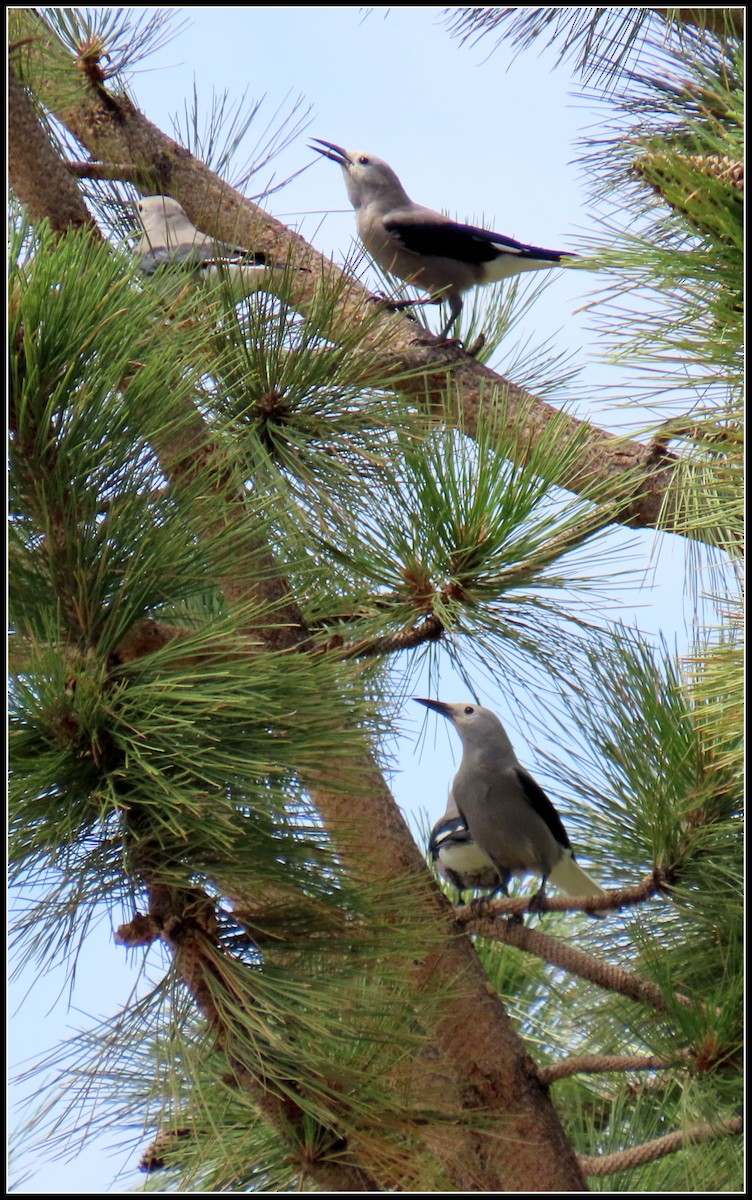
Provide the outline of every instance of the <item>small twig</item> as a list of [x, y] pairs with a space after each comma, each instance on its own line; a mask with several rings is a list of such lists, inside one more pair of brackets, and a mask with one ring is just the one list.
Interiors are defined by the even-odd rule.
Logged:
[[[364, 656], [377, 657], [414, 648], [429, 641], [436, 641], [445, 633], [445, 626], [439, 618], [432, 614], [419, 624], [394, 635], [364, 639], [342, 649], [340, 656], [344, 659]], [[334, 649], [338, 647], [336, 636], [326, 643], [326, 648]]]
[[740, 1135], [743, 1131], [743, 1120], [740, 1116], [722, 1121], [718, 1126], [702, 1125], [680, 1132], [676, 1132], [632, 1148], [602, 1157], [578, 1156], [581, 1167], [585, 1175], [593, 1177], [613, 1174], [638, 1167], [666, 1156], [690, 1145], [715, 1140], [728, 1135]]
[[145, 175], [144, 169], [133, 164], [113, 163], [108, 163], [93, 161], [77, 161], [67, 160], [64, 164], [69, 173], [80, 179], [105, 180], [112, 180], [136, 183], [143, 182]]
[[702, 31], [708, 30], [717, 36], [723, 36], [727, 31], [727, 20], [737, 37], [743, 38], [745, 29], [744, 15], [745, 7], [723, 7], [704, 9], [655, 7], [651, 10], [658, 14], [668, 23], [687, 23]]
[[539, 1069], [539, 1077], [542, 1083], [548, 1085], [560, 1079], [577, 1074], [590, 1074], [620, 1071], [632, 1071], [669, 1069], [674, 1065], [676, 1058], [688, 1058], [689, 1050], [680, 1050], [673, 1060], [667, 1060], [654, 1055], [633, 1055], [629, 1056], [585, 1054], [571, 1057], [560, 1062]]
[[192, 629], [175, 625], [150, 618], [141, 618], [134, 622], [113, 652], [111, 658], [112, 665], [122, 665], [140, 659], [161, 649], [177, 638], [187, 638], [194, 632]]

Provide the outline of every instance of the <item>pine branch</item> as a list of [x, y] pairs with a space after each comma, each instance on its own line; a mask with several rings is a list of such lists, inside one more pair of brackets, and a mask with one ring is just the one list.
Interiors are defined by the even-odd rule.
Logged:
[[627, 889], [612, 889], [602, 895], [582, 897], [557, 896], [529, 897], [506, 897], [494, 899], [477, 899], [469, 906], [459, 906], [456, 910], [456, 918], [460, 924], [473, 926], [477, 917], [487, 920], [496, 916], [521, 915], [525, 913], [537, 913], [571, 911], [598, 912], [619, 911], [623, 908], [643, 903], [666, 889], [671, 877], [669, 872], [656, 868], [642, 883]]
[[[604, 989], [618, 993], [663, 1012], [669, 1011], [669, 1006], [660, 988], [652, 982], [586, 953], [560, 940], [512, 921], [498, 922], [482, 918], [471, 918], [461, 922], [464, 929], [483, 937], [513, 945]], [[676, 1002], [688, 1005], [690, 1001], [679, 995], [675, 995]]]
[[[288, 1096], [283, 1098], [263, 1086], [256, 1075], [246, 1068], [235, 1047], [236, 1036], [227, 1022], [218, 997], [226, 988], [222, 962], [226, 955], [220, 943], [214, 905], [208, 896], [198, 889], [182, 894], [162, 884], [152, 884], [149, 888], [149, 910], [147, 915], [137, 914], [131, 922], [116, 931], [115, 942], [126, 946], [147, 945], [158, 937], [171, 952], [175, 968], [216, 1037], [217, 1046], [227, 1054], [231, 1067], [232, 1083], [250, 1096], [263, 1117], [271, 1123], [290, 1148], [291, 1158], [297, 1159], [301, 1175], [310, 1178], [322, 1191], [379, 1191], [377, 1181], [355, 1163], [348, 1163], [346, 1140], [333, 1130], [323, 1144], [336, 1145], [338, 1162], [327, 1159], [318, 1163], [312, 1156], [302, 1158], [298, 1148], [305, 1143], [305, 1110]], [[254, 1006], [253, 997], [249, 992], [241, 999], [250, 1012]]]
[[32, 220], [39, 221], [46, 217], [55, 231], [60, 235], [71, 227], [88, 227], [94, 237], [101, 237], [95, 223], [87, 210], [79, 191], [65, 169], [38, 117], [28, 91], [19, 80], [13, 62], [8, 63], [8, 169], [11, 186], [21, 202], [25, 204]]
[[[343, 287], [341, 310], [355, 328], [372, 319], [367, 291], [356, 281], [349, 279], [301, 238], [240, 195], [147, 120], [125, 96], [110, 95], [102, 86], [90, 88], [84, 99], [76, 100], [62, 85], [34, 70], [33, 55], [25, 65], [42, 100], [100, 162], [131, 162], [150, 184], [178, 198], [194, 224], [223, 239], [263, 251], [274, 261], [288, 261], [300, 272], [295, 281], [295, 305], [304, 312], [311, 304], [320, 279], [339, 280]], [[553, 419], [562, 420], [555, 408], [478, 363], [459, 348], [415, 342], [414, 323], [391, 313], [375, 326], [377, 346], [370, 331], [364, 341], [374, 349], [383, 372], [396, 377], [395, 386], [436, 411], [438, 418], [446, 422], [446, 392], [449, 379], [457, 424], [474, 437], [480, 408], [503, 398], [509, 427], [519, 427], [523, 415], [530, 445], [536, 441]], [[609, 519], [633, 527], [674, 527], [678, 494], [671, 488], [678, 457], [671, 452], [607, 433], [590, 424], [569, 417], [560, 436], [576, 436], [583, 428], [588, 435], [575, 465], [560, 483], [571, 491], [610, 506]], [[61, 53], [46, 25], [30, 10], [22, 18], [41, 44], [34, 50]]]
[[557, 1080], [579, 1074], [587, 1074], [624, 1071], [662, 1070], [672, 1068], [678, 1059], [688, 1057], [688, 1051], [680, 1051], [674, 1058], [665, 1059], [655, 1055], [594, 1055], [586, 1054], [575, 1056], [557, 1063], [540, 1068], [539, 1077], [544, 1084], [549, 1085]]
[[[110, 669], [131, 663], [155, 653], [174, 641], [189, 639], [195, 635], [195, 630], [187, 626], [180, 626], [146, 617], [136, 620], [109, 657]], [[17, 676], [23, 674], [28, 668], [37, 647], [20, 633], [13, 631], [8, 636], [8, 673]], [[216, 651], [213, 647], [210, 651], [187, 651], [180, 661], [186, 668], [198, 664], [209, 655], [216, 662]], [[240, 639], [237, 648], [227, 648], [225, 658], [227, 662], [245, 660], [249, 652], [248, 639]]]
[[722, 1121], [718, 1126], [701, 1125], [693, 1127], [682, 1132], [676, 1132], [632, 1148], [602, 1157], [592, 1157], [580, 1156], [580, 1161], [584, 1174], [591, 1177], [600, 1177], [634, 1169], [654, 1161], [692, 1145], [715, 1140], [731, 1135], [740, 1135], [743, 1131], [743, 1120], [740, 1116]]
[[[533, 557], [522, 557], [515, 563], [486, 578], [484, 600], [490, 602], [517, 586], [523, 585], [569, 551], [579, 546], [611, 521], [601, 508], [584, 518], [574, 528], [551, 534], [544, 546], [538, 546]], [[427, 610], [419, 622], [395, 634], [362, 639], [347, 645], [340, 631], [334, 632], [321, 646], [322, 650], [337, 651], [342, 659], [382, 657], [438, 640], [452, 627], [452, 619]], [[411, 600], [416, 610], [432, 608], [435, 603], [440, 604], [446, 615], [447, 606], [473, 602], [461, 575], [440, 587], [422, 573], [419, 578], [411, 581]], [[403, 599], [392, 593], [369, 596], [363, 600], [363, 607], [371, 611], [379, 611]], [[349, 615], [331, 617], [331, 623], [343, 624], [355, 617]]]

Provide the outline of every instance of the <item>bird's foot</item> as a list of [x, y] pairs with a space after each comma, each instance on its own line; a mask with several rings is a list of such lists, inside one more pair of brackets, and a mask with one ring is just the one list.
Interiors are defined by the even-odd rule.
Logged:
[[471, 357], [477, 357], [484, 345], [486, 341], [485, 335], [481, 333], [476, 338], [469, 346], [465, 345], [460, 337], [449, 337], [446, 333], [442, 333], [434, 337], [430, 337], [430, 344], [442, 348], [457, 348], [463, 350], [465, 354]]
[[370, 302], [375, 304], [379, 308], [384, 311], [393, 312], [404, 312], [408, 319], [415, 321], [418, 319], [411, 313], [405, 311], [421, 301], [405, 300], [397, 300], [382, 293], [378, 293], [368, 297]]
[[530, 898], [528, 902], [528, 911], [542, 913], [547, 912], [545, 880], [536, 892]]
[[486, 342], [485, 334], [480, 333], [476, 338], [469, 346], [465, 346], [465, 353], [471, 357], [477, 357]]
[[428, 348], [443, 349], [452, 347], [457, 344], [451, 341], [441, 342], [437, 342], [436, 337], [425, 328], [421, 327], [420, 331], [411, 340], [411, 345]]

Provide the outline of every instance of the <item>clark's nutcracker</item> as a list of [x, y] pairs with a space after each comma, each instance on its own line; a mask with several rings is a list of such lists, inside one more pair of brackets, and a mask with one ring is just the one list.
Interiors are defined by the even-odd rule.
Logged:
[[503, 890], [503, 881], [493, 861], [473, 840], [450, 791], [446, 811], [433, 827], [429, 841], [429, 857], [438, 867], [439, 873], [459, 891], [482, 889], [494, 891]]
[[477, 705], [416, 698], [419, 702], [450, 720], [462, 740], [463, 758], [452, 784], [451, 797], [476, 846], [485, 853], [498, 872], [500, 882], [496, 889], [506, 894], [510, 877], [515, 874], [537, 873], [543, 878], [536, 898], [543, 898], [548, 879], [568, 895], [582, 897], [602, 895], [604, 891], [575, 861], [570, 842], [558, 813], [542, 789], [518, 761], [504, 727], [493, 712]]
[[263, 254], [250, 252], [241, 247], [219, 241], [196, 229], [179, 203], [172, 196], [152, 195], [143, 198], [135, 204], [143, 230], [136, 249], [141, 271], [147, 277], [162, 269], [176, 269], [195, 282], [213, 284], [223, 278], [233, 286], [233, 290], [249, 296], [269, 282], [270, 272], [276, 265], [267, 263]]
[[[449, 302], [450, 317], [440, 336], [445, 339], [461, 311], [463, 293], [476, 285], [497, 282], [523, 272], [568, 264], [562, 260], [577, 258], [574, 254], [527, 245], [485, 229], [457, 222], [436, 211], [417, 204], [410, 199], [392, 168], [377, 156], [349, 150], [320, 139], [313, 139], [317, 144], [309, 147], [341, 165], [349, 198], [355, 210], [358, 234], [366, 249], [383, 270], [430, 293], [428, 299], [411, 303]], [[408, 302], [398, 302], [394, 307], [408, 307]]]

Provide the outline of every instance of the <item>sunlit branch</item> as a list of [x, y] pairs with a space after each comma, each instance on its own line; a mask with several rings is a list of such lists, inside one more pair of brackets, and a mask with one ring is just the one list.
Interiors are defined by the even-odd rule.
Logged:
[[636, 1071], [654, 1071], [673, 1068], [678, 1058], [688, 1058], [688, 1052], [684, 1051], [669, 1060], [655, 1055], [606, 1055], [586, 1054], [575, 1056], [554, 1064], [540, 1068], [539, 1075], [542, 1082], [548, 1085], [560, 1079], [579, 1074], [587, 1074]]
[[690, 1145], [711, 1141], [731, 1135], [740, 1135], [743, 1131], [743, 1118], [735, 1117], [722, 1121], [716, 1126], [703, 1125], [670, 1134], [633, 1148], [602, 1157], [592, 1157], [580, 1156], [579, 1160], [585, 1175], [592, 1177], [609, 1175], [633, 1169], [676, 1152]]

